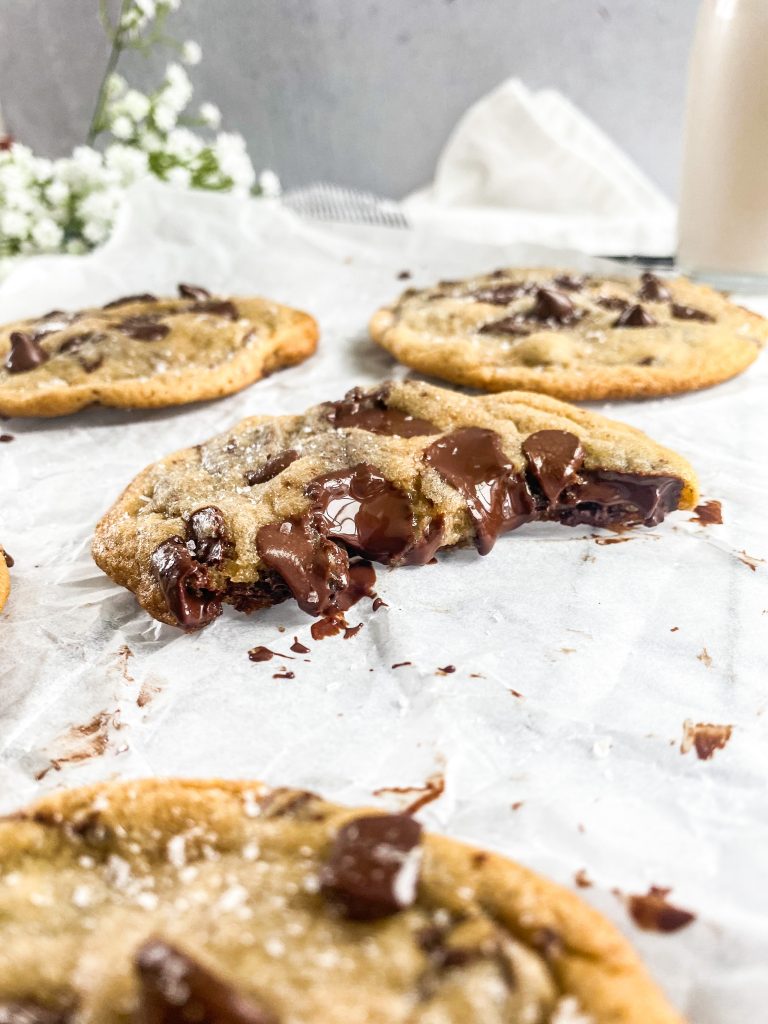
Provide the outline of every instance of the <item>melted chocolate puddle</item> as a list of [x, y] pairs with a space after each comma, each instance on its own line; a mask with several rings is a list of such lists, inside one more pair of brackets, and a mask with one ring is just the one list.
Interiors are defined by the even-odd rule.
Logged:
[[693, 510], [694, 514], [689, 521], [698, 523], [703, 526], [720, 525], [723, 523], [721, 502], [717, 500], [709, 500], [697, 506]]

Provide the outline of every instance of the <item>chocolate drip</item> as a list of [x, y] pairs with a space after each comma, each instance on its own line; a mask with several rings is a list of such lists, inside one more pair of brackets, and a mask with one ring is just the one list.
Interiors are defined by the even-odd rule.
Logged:
[[208, 970], [182, 951], [160, 939], [147, 940], [135, 956], [135, 966], [139, 981], [139, 1004], [137, 1018], [138, 1024], [276, 1024], [276, 1018], [266, 1007], [239, 993], [229, 984]]
[[300, 457], [298, 452], [293, 449], [289, 449], [283, 451], [266, 462], [264, 466], [259, 470], [247, 473], [245, 478], [247, 484], [251, 486], [268, 482], [281, 473], [291, 464]]
[[671, 294], [669, 290], [661, 280], [654, 274], [648, 272], [641, 274], [641, 285], [638, 291], [638, 296], [641, 300], [648, 301], [667, 301], [671, 299]]
[[626, 308], [619, 316], [614, 323], [612, 327], [619, 328], [641, 328], [653, 326], [657, 323], [656, 319], [640, 305], [634, 304]]
[[481, 555], [488, 554], [501, 533], [515, 528], [531, 518], [533, 503], [524, 479], [517, 475], [501, 447], [499, 435], [490, 430], [467, 426], [445, 435], [432, 444], [424, 453], [424, 461], [438, 472], [443, 479], [463, 495], [475, 525], [476, 545]]
[[180, 297], [200, 302], [211, 298], [211, 293], [203, 287], [184, 283], [178, 283], [178, 292]]
[[153, 552], [151, 558], [152, 569], [165, 598], [168, 607], [183, 628], [190, 630], [198, 629], [210, 623], [221, 613], [221, 596], [209, 588], [209, 580], [205, 569], [192, 555], [181, 537], [173, 537], [159, 545]]
[[306, 492], [310, 499], [314, 522], [324, 534], [343, 543], [369, 558], [387, 564], [400, 559], [415, 542], [415, 524], [413, 507], [407, 495], [391, 483], [370, 464], [360, 463], [350, 469], [323, 475], [314, 479], [307, 485]]
[[319, 533], [313, 524], [311, 516], [301, 517], [263, 526], [257, 533], [257, 550], [262, 561], [282, 578], [303, 611], [311, 615], [322, 615], [337, 608], [337, 595], [349, 586], [349, 560], [345, 550]]
[[421, 856], [421, 826], [409, 815], [373, 815], [354, 819], [342, 827], [336, 835], [329, 857], [321, 875], [322, 892], [350, 919], [361, 921], [374, 920], [389, 916], [415, 902]]
[[50, 356], [41, 346], [34, 336], [26, 332], [15, 331], [10, 334], [11, 349], [4, 364], [9, 373], [15, 373], [28, 372], [48, 361]]
[[378, 434], [408, 437], [435, 434], [440, 433], [440, 428], [428, 421], [388, 406], [388, 391], [384, 389], [367, 393], [357, 387], [348, 392], [342, 400], [329, 404], [328, 418], [334, 428], [353, 427]]
[[197, 561], [209, 565], [218, 566], [226, 559], [233, 557], [234, 545], [229, 534], [224, 517], [220, 510], [213, 506], [200, 508], [190, 516], [188, 527], [188, 537], [194, 546], [195, 557]]
[[557, 430], [541, 430], [526, 438], [522, 446], [532, 473], [547, 500], [551, 503], [555, 503], [566, 486], [573, 481], [584, 460], [584, 453], [578, 438], [573, 433]]

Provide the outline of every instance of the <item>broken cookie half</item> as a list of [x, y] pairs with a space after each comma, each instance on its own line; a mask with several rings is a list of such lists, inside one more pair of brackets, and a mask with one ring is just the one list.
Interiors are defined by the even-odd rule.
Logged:
[[315, 406], [300, 416], [252, 417], [202, 445], [177, 452], [141, 472], [97, 526], [93, 553], [102, 570], [135, 594], [141, 605], [157, 619], [194, 631], [214, 620], [225, 602], [246, 613], [294, 597], [303, 610], [314, 616], [340, 613], [359, 597], [367, 559], [392, 566], [426, 564], [440, 548], [474, 544], [481, 555], [488, 555], [499, 535], [534, 521], [605, 527], [659, 524], [674, 509], [695, 507], [697, 478], [687, 461], [634, 428], [541, 395], [518, 391], [473, 398], [417, 382], [389, 383], [370, 391], [352, 390], [344, 399]]

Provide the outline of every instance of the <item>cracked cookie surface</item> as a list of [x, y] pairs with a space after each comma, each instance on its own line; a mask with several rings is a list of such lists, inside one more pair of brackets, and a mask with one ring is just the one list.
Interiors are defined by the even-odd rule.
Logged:
[[708, 387], [728, 379], [748, 368], [768, 338], [768, 322], [711, 289], [683, 278], [661, 279], [648, 272], [637, 278], [580, 274], [549, 268], [510, 268], [460, 281], [444, 281], [429, 289], [408, 289], [395, 304], [376, 311], [369, 325], [373, 339], [405, 365], [435, 377], [489, 391], [524, 388], [568, 400], [628, 399], [666, 395]]
[[316, 350], [318, 327], [309, 315], [262, 298], [221, 298], [195, 285], [179, 285], [179, 299], [157, 298], [148, 294], [119, 298], [100, 308], [91, 308], [73, 313], [55, 310], [40, 318], [17, 321], [0, 328], [0, 415], [50, 417], [75, 412], [91, 404], [135, 408], [160, 407], [214, 398], [233, 393], [275, 370], [302, 362]]
[[488, 554], [499, 535], [535, 520], [599, 526], [656, 525], [672, 509], [694, 507], [697, 496], [696, 476], [687, 461], [631, 427], [544, 396], [522, 391], [474, 398], [415, 382], [390, 383], [367, 392], [353, 390], [342, 401], [319, 404], [302, 415], [250, 418], [205, 443], [175, 453], [146, 469], [132, 482], [96, 527], [93, 554], [100, 567], [117, 582], [132, 591], [146, 610], [162, 621], [195, 630], [215, 619], [225, 602], [247, 612], [293, 597], [308, 614], [325, 615], [344, 610], [360, 596], [360, 557], [389, 565], [424, 564], [441, 548], [474, 543], [481, 554]]
[[143, 780], [59, 792], [0, 822], [0, 1019], [9, 1024], [147, 1024], [215, 1021], [219, 1024], [534, 1024], [683, 1024], [619, 932], [575, 895], [507, 858], [424, 832], [414, 818], [335, 806], [308, 792], [231, 781]]

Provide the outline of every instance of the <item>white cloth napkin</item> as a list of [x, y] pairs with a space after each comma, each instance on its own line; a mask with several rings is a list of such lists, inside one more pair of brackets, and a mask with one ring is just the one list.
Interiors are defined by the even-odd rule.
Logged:
[[617, 255], [628, 254], [667, 256], [674, 252], [675, 206], [596, 125], [559, 92], [550, 89], [533, 92], [517, 79], [509, 79], [475, 104], [462, 116], [440, 156], [432, 184], [404, 199], [405, 212], [414, 224], [435, 224], [454, 238], [503, 244], [524, 241], [575, 248], [593, 254]]

